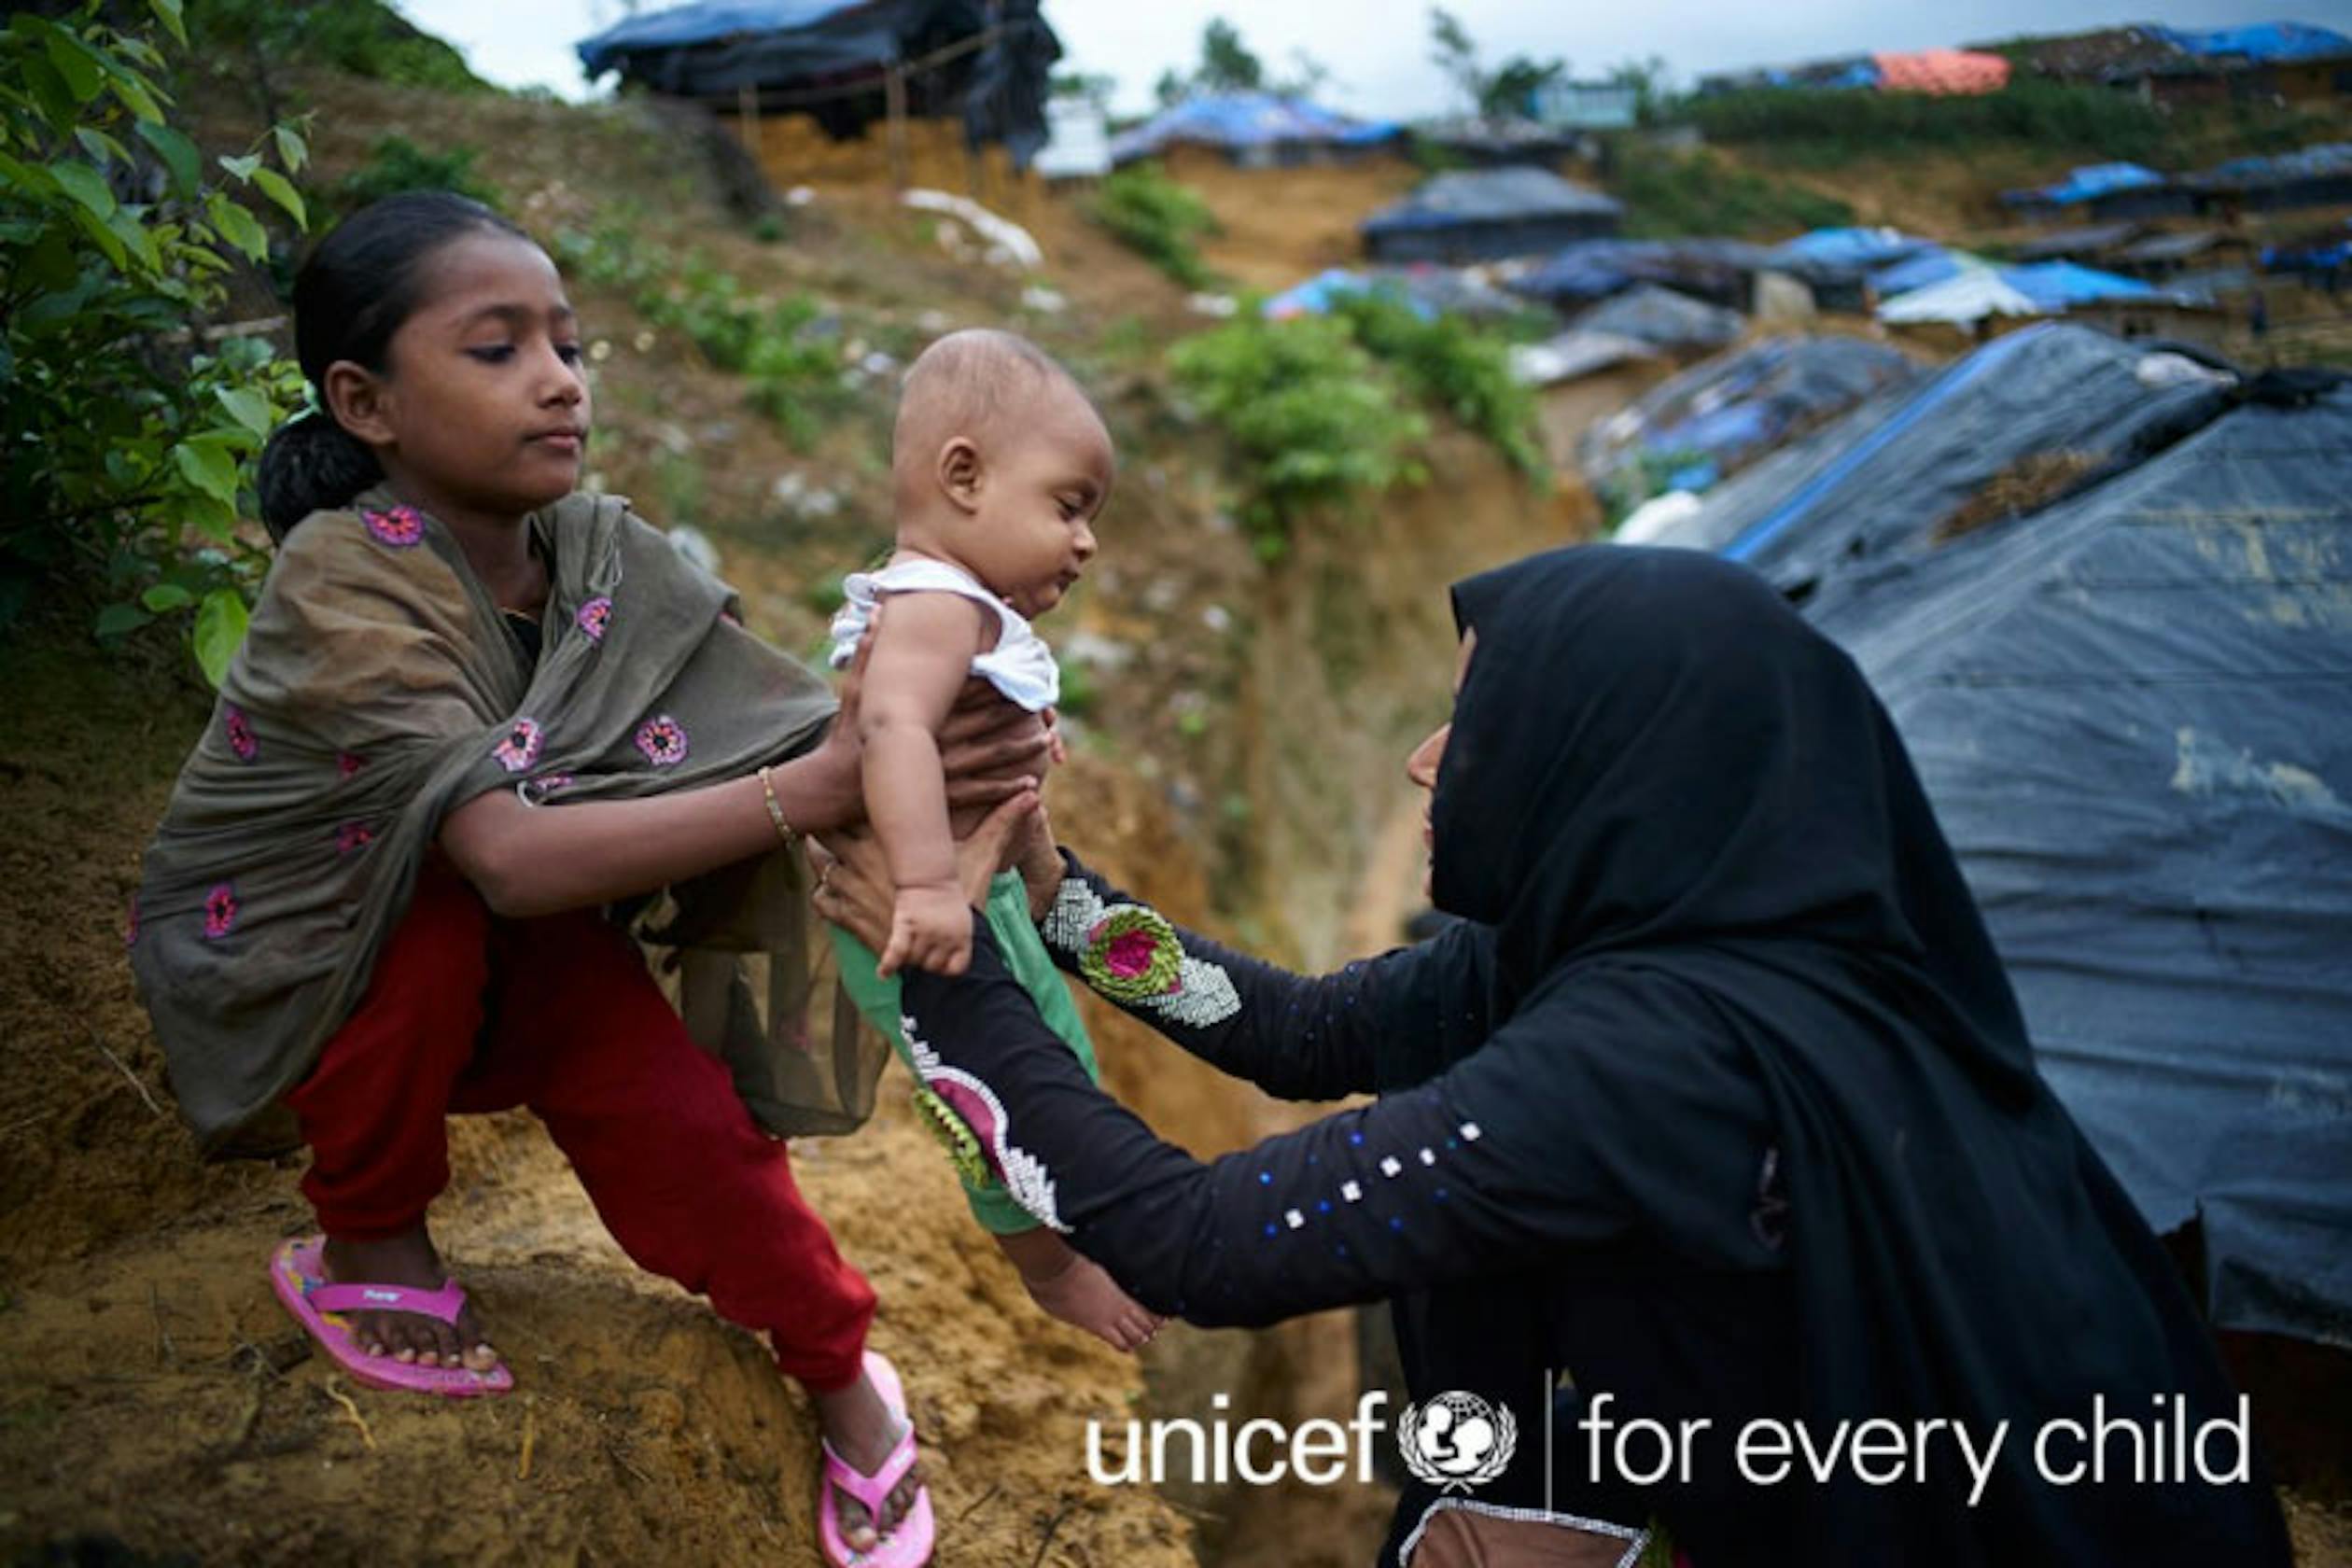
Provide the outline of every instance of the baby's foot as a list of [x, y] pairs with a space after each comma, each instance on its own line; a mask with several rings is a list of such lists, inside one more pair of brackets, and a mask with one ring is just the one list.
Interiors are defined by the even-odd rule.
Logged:
[[[415, 1312], [375, 1309], [350, 1313], [352, 1342], [366, 1352], [428, 1367], [461, 1367], [486, 1372], [497, 1365], [497, 1355], [487, 1342], [469, 1302], [461, 1308], [455, 1324]], [[329, 1279], [334, 1282], [384, 1284], [427, 1291], [439, 1290], [448, 1276], [424, 1225], [391, 1240], [364, 1242], [327, 1239], [321, 1262]]]
[[1129, 1297], [1101, 1267], [1071, 1250], [1057, 1237], [1043, 1230], [1000, 1239], [1033, 1299], [1049, 1315], [1099, 1337], [1114, 1349], [1133, 1352], [1155, 1335], [1163, 1321]]

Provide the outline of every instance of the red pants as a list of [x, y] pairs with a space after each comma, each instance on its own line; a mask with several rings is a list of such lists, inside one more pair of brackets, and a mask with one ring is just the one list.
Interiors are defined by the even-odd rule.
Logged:
[[875, 1297], [797, 1191], [784, 1145], [760, 1132], [734, 1091], [727, 1068], [693, 1043], [628, 939], [590, 910], [517, 921], [494, 917], [470, 885], [443, 864], [427, 862], [407, 913], [387, 941], [358, 1008], [287, 1099], [314, 1156], [302, 1186], [328, 1235], [346, 1240], [386, 1240], [416, 1227], [448, 1180], [446, 1114], [530, 1107], [570, 1161], [607, 1227], [637, 1264], [707, 1295], [722, 1317], [770, 1337], [781, 1370], [819, 1393], [854, 1383]]

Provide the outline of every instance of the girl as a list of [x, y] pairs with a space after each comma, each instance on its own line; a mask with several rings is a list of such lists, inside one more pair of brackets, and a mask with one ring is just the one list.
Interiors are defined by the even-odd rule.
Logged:
[[[770, 1337], [780, 1368], [809, 1390], [826, 1437], [819, 1531], [831, 1560], [913, 1565], [928, 1560], [933, 1525], [897, 1379], [864, 1345], [875, 1298], [796, 1191], [784, 1148], [752, 1121], [787, 1130], [823, 1055], [759, 1038], [734, 954], [797, 949], [796, 834], [860, 815], [855, 724], [836, 724], [820, 681], [739, 628], [729, 591], [688, 565], [618, 499], [573, 494], [592, 418], [575, 315], [550, 259], [519, 230], [471, 201], [412, 193], [367, 207], [321, 242], [295, 286], [297, 353], [318, 406], [272, 439], [259, 477], [265, 523], [281, 548], [241, 649], [147, 859], [130, 953], [183, 1110], [216, 1153], [283, 1106], [313, 1153], [303, 1185], [325, 1234], [280, 1248], [271, 1276], [287, 1307], [357, 1379], [454, 1395], [501, 1392], [512, 1383], [427, 1235], [426, 1209], [447, 1181], [445, 1114], [529, 1105], [570, 1160], [614, 1236], [638, 1263], [709, 1296], [721, 1316]], [[947, 768], [964, 800], [1001, 798], [1043, 764], [1043, 726], [992, 706], [968, 707], [948, 734]], [[684, 1020], [601, 905], [668, 888]], [[777, 959], [777, 1024], [797, 1018], [796, 969]]]

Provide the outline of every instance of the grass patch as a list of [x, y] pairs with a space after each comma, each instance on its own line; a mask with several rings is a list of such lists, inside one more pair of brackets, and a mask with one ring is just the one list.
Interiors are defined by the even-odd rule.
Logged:
[[1196, 290], [1209, 289], [1219, 281], [1203, 261], [1197, 247], [1199, 240], [1219, 231], [1213, 213], [1197, 191], [1169, 178], [1156, 164], [1146, 161], [1130, 165], [1103, 179], [1086, 211], [1091, 218], [1183, 287]]
[[1772, 238], [1817, 228], [1851, 225], [1855, 210], [1846, 203], [1761, 174], [1742, 169], [1711, 153], [1678, 154], [1627, 146], [1613, 175], [1613, 193], [1626, 204], [1625, 233], [1635, 238], [1670, 238], [1697, 235]]
[[2162, 164], [2177, 150], [2177, 129], [2154, 108], [2116, 91], [2027, 79], [1993, 93], [1965, 96], [1862, 91], [1753, 90], [1689, 100], [1685, 112], [1709, 140], [1734, 145], [1768, 144], [1789, 162], [1827, 168], [1906, 151], [1967, 151], [1999, 143], [2069, 148], [2083, 161], [2125, 161]]

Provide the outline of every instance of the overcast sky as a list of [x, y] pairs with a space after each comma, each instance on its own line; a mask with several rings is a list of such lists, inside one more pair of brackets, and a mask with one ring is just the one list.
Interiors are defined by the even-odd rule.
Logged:
[[[2286, 18], [2342, 25], [2345, 0], [1955, 0], [1935, 7], [1889, 7], [1881, 0], [1783, 0], [1768, 6], [1722, 0], [1454, 0], [1452, 6], [1489, 63], [1515, 53], [1567, 58], [1580, 76], [1629, 59], [1663, 56], [1684, 86], [1698, 73], [1851, 52], [1926, 48], [2029, 33], [2059, 33], [2135, 21], [2209, 28]], [[1452, 108], [1446, 81], [1429, 60], [1426, 0], [1044, 0], [1043, 11], [1066, 47], [1065, 67], [1115, 77], [1121, 112], [1144, 109], [1160, 71], [1194, 63], [1203, 25], [1220, 14], [1237, 21], [1246, 43], [1279, 74], [1304, 49], [1331, 71], [1327, 102], [1360, 114], [1406, 119]], [[573, 98], [586, 91], [571, 46], [625, 14], [620, 0], [395, 0], [416, 24], [462, 48], [476, 73], [507, 86], [542, 85]]]

